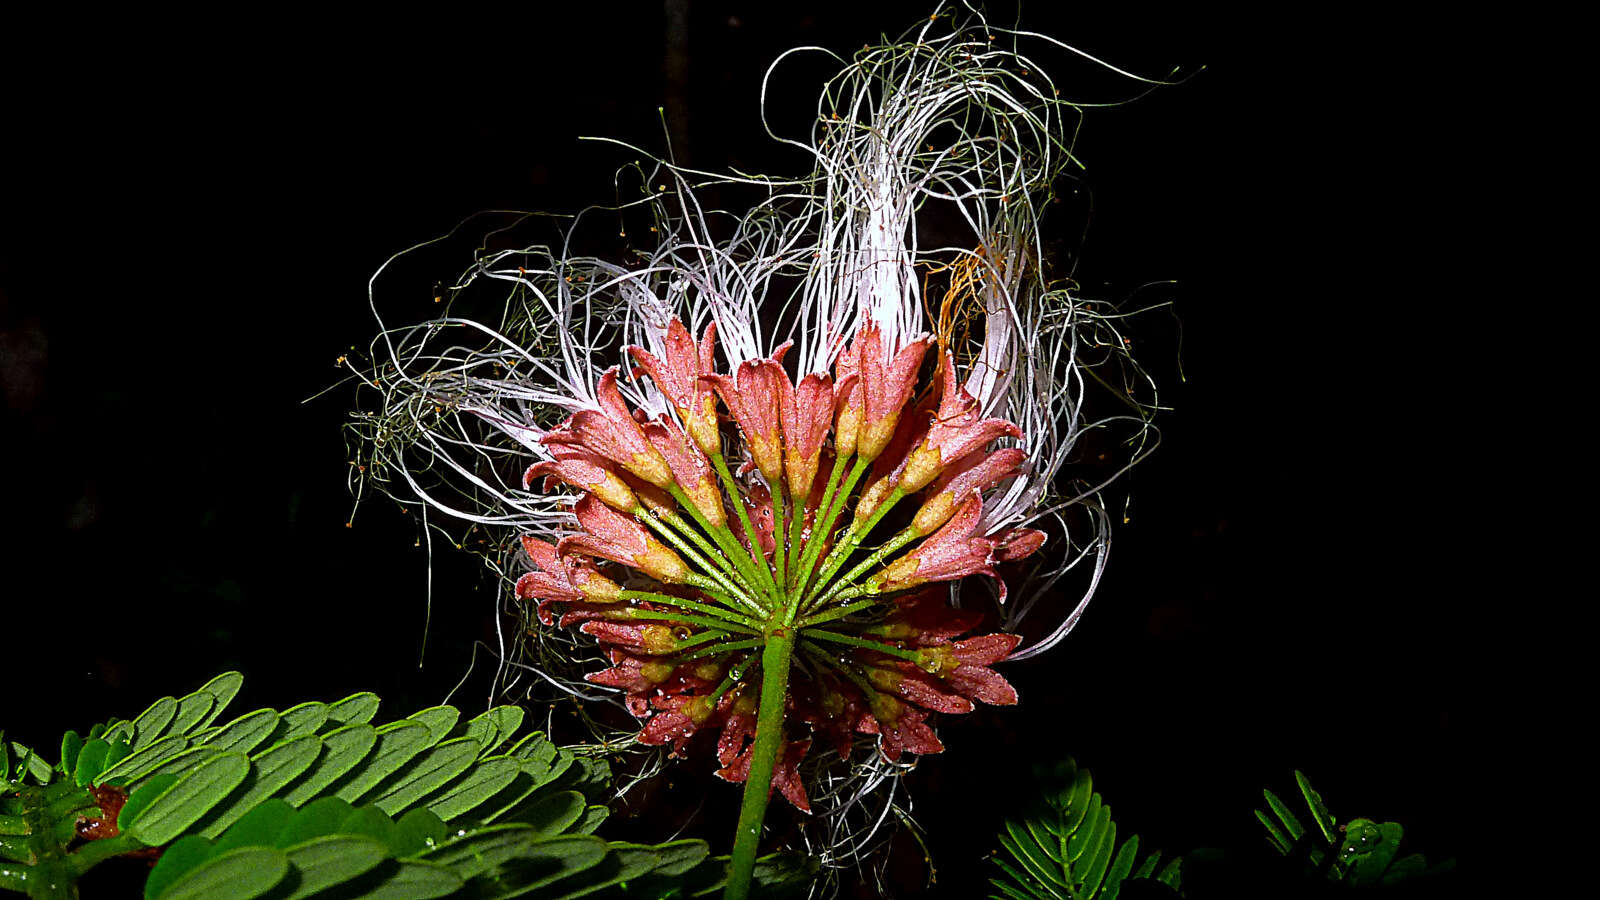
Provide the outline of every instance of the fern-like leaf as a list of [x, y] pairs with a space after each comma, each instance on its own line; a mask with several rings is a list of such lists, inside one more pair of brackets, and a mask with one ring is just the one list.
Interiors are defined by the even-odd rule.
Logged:
[[1453, 869], [1454, 861], [1450, 860], [1430, 869], [1421, 853], [1398, 858], [1398, 851], [1404, 832], [1400, 824], [1359, 818], [1340, 825], [1302, 771], [1295, 770], [1294, 776], [1314, 827], [1307, 828], [1285, 802], [1269, 790], [1262, 791], [1270, 811], [1256, 810], [1255, 815], [1264, 827], [1269, 844], [1282, 855], [1302, 859], [1308, 870], [1336, 883], [1344, 883], [1356, 888], [1395, 884], [1421, 876], [1439, 874]]
[[1115, 900], [1128, 880], [1154, 879], [1177, 891], [1180, 883], [1176, 858], [1157, 874], [1160, 853], [1150, 853], [1140, 859], [1138, 835], [1130, 836], [1118, 847], [1117, 830], [1109, 808], [1094, 790], [1090, 773], [1069, 759], [1039, 777], [1041, 791], [1022, 817], [1008, 819], [998, 839], [1005, 855], [994, 858], [1000, 873], [990, 880], [992, 900]]

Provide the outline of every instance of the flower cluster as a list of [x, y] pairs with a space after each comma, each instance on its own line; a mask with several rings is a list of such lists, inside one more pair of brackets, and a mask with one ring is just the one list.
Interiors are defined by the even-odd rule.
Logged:
[[[894, 349], [870, 321], [839, 354], [833, 372], [808, 372], [794, 382], [783, 365], [787, 344], [767, 358], [739, 361], [731, 375], [714, 371], [715, 326], [698, 341], [676, 317], [665, 330], [661, 356], [630, 346], [636, 377], [648, 377], [672, 408], [652, 418], [628, 406], [613, 368], [598, 378], [593, 407], [581, 409], [541, 438], [553, 458], [527, 468], [523, 484], [566, 485], [580, 492], [572, 508], [577, 528], [553, 544], [528, 535], [522, 542], [532, 569], [516, 582], [517, 597], [536, 601], [541, 622], [579, 628], [597, 639], [613, 665], [588, 680], [624, 691], [629, 710], [644, 720], [639, 740], [683, 751], [695, 733], [717, 729], [718, 775], [742, 783], [750, 771], [761, 689], [762, 650], [776, 634], [793, 640], [793, 676], [784, 700], [786, 731], [770, 783], [799, 809], [810, 807], [796, 768], [817, 739], [848, 757], [854, 734], [877, 735], [885, 759], [943, 750], [928, 721], [931, 713], [968, 713], [975, 703], [1015, 704], [1013, 688], [990, 667], [1013, 651], [1020, 638], [1002, 633], [960, 638], [981, 623], [981, 614], [952, 608], [939, 584], [981, 574], [999, 579], [996, 565], [1032, 554], [1045, 540], [1042, 531], [1015, 528], [985, 535], [980, 525], [984, 494], [1018, 473], [1026, 455], [1018, 448], [991, 449], [997, 441], [1023, 437], [1015, 424], [982, 416], [945, 353], [922, 391], [917, 390], [931, 339], [918, 337]], [[868, 551], [866, 545], [888, 522], [902, 526]], [[726, 440], [718, 398], [732, 426]]]

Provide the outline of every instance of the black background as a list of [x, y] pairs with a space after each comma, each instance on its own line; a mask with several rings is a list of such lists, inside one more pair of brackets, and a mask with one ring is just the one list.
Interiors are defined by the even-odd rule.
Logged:
[[[424, 558], [411, 523], [384, 500], [364, 506], [350, 529], [342, 425], [350, 392], [301, 403], [339, 378], [334, 359], [372, 336], [365, 281], [388, 256], [483, 209], [573, 210], [611, 197], [611, 172], [632, 156], [576, 140], [601, 134], [660, 149], [660, 104], [684, 110], [681, 151], [703, 168], [791, 166], [759, 132], [756, 95], [766, 63], [785, 47], [812, 43], [846, 51], [909, 26], [932, 7], [916, 3], [784, 5], [689, 1], [683, 92], [672, 94], [664, 65], [671, 32], [658, 4], [597, 3], [474, 17], [326, 21], [97, 19], [17, 25], [8, 35], [0, 295], [4, 387], [1, 722], [9, 737], [39, 744], [237, 667], [249, 678], [239, 710], [375, 689], [393, 715], [441, 701], [465, 670], [473, 642], [493, 638], [494, 601], [472, 561], [441, 555], [424, 666]], [[1445, 436], [1454, 402], [1474, 389], [1452, 372], [1454, 301], [1439, 288], [1446, 130], [1456, 127], [1427, 28], [1359, 18], [1276, 20], [1067, 13], [1041, 2], [1022, 21], [1136, 73], [1199, 73], [1127, 106], [1090, 111], [1078, 147], [1094, 202], [1076, 273], [1085, 293], [1117, 300], [1174, 299], [1183, 329], [1181, 356], [1168, 327], [1153, 330], [1143, 356], [1164, 379], [1163, 446], [1126, 484], [1134, 499], [1099, 597], [1071, 639], [1046, 657], [1009, 667], [1023, 705], [944, 723], [947, 754], [924, 761], [911, 786], [940, 871], [934, 894], [967, 897], [1028, 762], [1069, 753], [1091, 769], [1122, 824], [1164, 848], [1256, 846], [1259, 788], [1292, 789], [1291, 768], [1305, 769], [1339, 815], [1399, 819], [1422, 850], [1460, 853], [1460, 780], [1466, 768], [1454, 647], [1472, 588], [1459, 582], [1474, 553], [1448, 503], [1463, 469]], [[431, 316], [431, 278], [451, 278], [468, 260], [458, 256], [387, 287], [390, 322]], [[893, 872], [917, 896], [921, 853], [905, 844]], [[1085, 95], [1124, 98], [1128, 87], [1092, 78]], [[472, 680], [452, 701], [473, 709], [485, 699]], [[658, 796], [698, 797], [692, 775]], [[714, 786], [712, 806], [736, 804], [736, 789]], [[811, 106], [798, 84], [776, 97]]]

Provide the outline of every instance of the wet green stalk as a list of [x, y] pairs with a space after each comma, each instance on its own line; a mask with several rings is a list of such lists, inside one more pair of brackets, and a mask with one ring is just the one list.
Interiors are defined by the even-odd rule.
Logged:
[[751, 751], [751, 764], [744, 790], [724, 900], [748, 900], [759, 845], [761, 829], [770, 797], [772, 776], [777, 758], [783, 743], [784, 705], [795, 642], [793, 631], [781, 627], [769, 635], [762, 657], [762, 683], [754, 746]]

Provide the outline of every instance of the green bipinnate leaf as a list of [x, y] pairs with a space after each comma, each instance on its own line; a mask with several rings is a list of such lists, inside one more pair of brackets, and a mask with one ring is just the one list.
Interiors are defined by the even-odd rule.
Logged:
[[355, 803], [409, 760], [424, 751], [432, 742], [432, 732], [424, 723], [403, 720], [379, 728], [377, 732], [377, 746], [337, 786], [335, 794]]
[[152, 846], [165, 844], [181, 834], [221, 801], [246, 778], [249, 770], [249, 760], [243, 753], [219, 753], [205, 760], [152, 802], [133, 822], [129, 834], [141, 842]]
[[280, 799], [272, 798], [258, 804], [244, 814], [215, 839], [214, 844], [218, 853], [244, 846], [275, 846], [277, 837], [296, 814], [295, 809]]
[[74, 781], [81, 786], [86, 786], [92, 783], [92, 779], [102, 771], [105, 758], [110, 746], [106, 740], [98, 738], [85, 743], [77, 756], [74, 771]]
[[379, 696], [370, 692], [361, 692], [347, 697], [330, 705], [328, 711], [328, 719], [324, 729], [330, 730], [349, 725], [367, 723], [375, 716], [380, 704]]
[[1126, 881], [1152, 877], [1160, 855], [1153, 853], [1140, 862], [1138, 836], [1131, 836], [1118, 848], [1117, 831], [1110, 809], [1093, 789], [1091, 775], [1068, 760], [1051, 771], [1039, 775], [1044, 790], [1025, 815], [1008, 819], [998, 839], [1006, 855], [994, 858], [1001, 875], [991, 879], [992, 897], [1010, 900], [1056, 900], [1060, 898], [1116, 900]]
[[173, 722], [179, 707], [178, 700], [169, 696], [158, 700], [137, 717], [133, 723], [134, 736], [132, 742], [133, 748], [138, 749], [151, 743], [168, 733], [168, 727]]
[[531, 826], [541, 834], [550, 835], [563, 833], [583, 816], [586, 806], [586, 801], [582, 794], [575, 791], [562, 791], [541, 800], [517, 818], [522, 822]]
[[[1298, 857], [1305, 862], [1308, 874], [1357, 887], [1368, 888], [1391, 884], [1431, 873], [1420, 853], [1397, 858], [1404, 831], [1400, 824], [1356, 818], [1340, 827], [1303, 772], [1296, 770], [1294, 775], [1307, 809], [1317, 828], [1306, 828], [1284, 802], [1269, 790], [1262, 792], [1272, 815], [1257, 809], [1254, 813], [1265, 829], [1268, 842], [1282, 855]], [[1454, 861], [1448, 861], [1437, 871], [1449, 869]]]
[[390, 849], [395, 857], [409, 857], [426, 852], [446, 843], [452, 832], [439, 816], [427, 808], [417, 808], [409, 811], [398, 819], [391, 837]]
[[215, 854], [215, 847], [210, 841], [195, 835], [189, 835], [178, 839], [166, 848], [146, 879], [144, 893], [145, 900], [153, 900], [171, 885]]
[[197, 865], [158, 894], [158, 900], [251, 900], [268, 892], [290, 873], [290, 861], [284, 852], [270, 847], [246, 847], [217, 855]]
[[168, 736], [176, 735], [184, 736], [199, 728], [218, 706], [216, 696], [202, 688], [179, 699], [177, 711], [167, 733]]
[[327, 788], [349, 772], [371, 753], [377, 741], [377, 730], [371, 725], [359, 723], [339, 728], [320, 737], [322, 748], [317, 758], [301, 779], [285, 796], [289, 803], [297, 806], [319, 796]]
[[251, 758], [251, 767], [248, 779], [221, 804], [209, 813], [201, 825], [199, 833], [213, 838], [263, 801], [276, 796], [285, 786], [308, 768], [321, 752], [322, 740], [313, 734], [306, 735], [280, 743]]
[[335, 888], [329, 895], [330, 900], [353, 900], [358, 897], [362, 900], [430, 900], [454, 894], [463, 887], [464, 880], [447, 866], [413, 860], [386, 862], [373, 872], [347, 887], [354, 889]]
[[353, 834], [367, 836], [388, 846], [396, 842], [396, 823], [380, 809], [370, 805], [356, 808], [339, 826], [338, 832], [342, 834]]
[[266, 740], [277, 727], [279, 716], [275, 710], [263, 708], [241, 716], [204, 740], [204, 744], [219, 751], [249, 753]]
[[[58, 769], [63, 775], [74, 773], [78, 755], [85, 744], [84, 739], [75, 731], [69, 730], [63, 734]], [[8, 772], [9, 766], [0, 766], [0, 775]]]
[[298, 876], [296, 888], [284, 900], [301, 900], [330, 887], [352, 881], [371, 871], [389, 857], [388, 847], [371, 838], [357, 835], [329, 835], [291, 846], [284, 851]]
[[151, 803], [178, 782], [180, 776], [169, 774], [153, 776], [130, 794], [118, 816], [117, 824], [120, 832], [129, 832], [133, 824]]
[[121, 760], [106, 767], [95, 779], [95, 784], [104, 784], [114, 779], [124, 779], [130, 783], [148, 776], [187, 749], [188, 740], [184, 736], [172, 735], [158, 740], [139, 750], [133, 752]]
[[449, 785], [436, 796], [428, 799], [427, 806], [445, 820], [451, 820], [474, 809], [499, 793], [512, 783], [520, 772], [518, 761], [506, 756], [500, 756], [481, 760], [468, 774]]
[[221, 715], [236, 696], [243, 684], [243, 676], [239, 672], [231, 671], [219, 675], [209, 681], [198, 690], [209, 695], [213, 698], [213, 703], [206, 715], [195, 724], [190, 732], [208, 727]]
[[281, 712], [279, 725], [269, 738], [269, 743], [274, 744], [317, 733], [328, 720], [329, 708], [327, 704], [319, 702], [306, 702]]
[[477, 760], [478, 744], [473, 739], [464, 737], [439, 744], [426, 751], [384, 782], [372, 802], [391, 815], [397, 815], [465, 772]]
[[300, 807], [275, 838], [273, 844], [281, 848], [317, 837], [338, 833], [338, 825], [349, 818], [354, 811], [350, 804], [340, 798], [331, 796], [316, 799]]
[[432, 735], [432, 743], [438, 743], [446, 739], [459, 720], [459, 712], [454, 706], [442, 705], [420, 711], [407, 717], [407, 720], [420, 722], [428, 726]]

